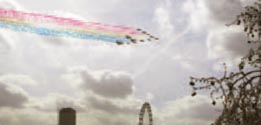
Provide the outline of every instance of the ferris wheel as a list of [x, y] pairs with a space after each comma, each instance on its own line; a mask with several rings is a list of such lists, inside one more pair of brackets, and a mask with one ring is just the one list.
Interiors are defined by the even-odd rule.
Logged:
[[145, 102], [142, 106], [141, 111], [140, 109], [139, 120], [139, 124], [137, 125], [143, 125], [143, 122], [145, 111], [147, 111], [149, 118], [149, 125], [153, 125], [153, 120], [151, 107], [149, 103], [147, 102]]

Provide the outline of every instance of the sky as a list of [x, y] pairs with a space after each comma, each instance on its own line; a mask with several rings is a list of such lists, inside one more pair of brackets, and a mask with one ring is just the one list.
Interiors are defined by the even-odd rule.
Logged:
[[42, 1], [28, 0], [0, 0], [0, 8], [34, 12], [73, 18], [94, 22], [122, 25], [144, 29], [161, 39], [159, 41], [123, 46], [119, 46], [101, 41], [66, 38], [46, 37], [33, 34], [13, 31], [5, 29], [0, 29], [0, 123], [4, 125], [57, 125], [57, 111], [64, 107], [74, 107], [77, 111], [77, 125], [133, 125], [138, 124], [138, 114], [143, 103], [148, 101], [151, 105], [155, 124], [168, 125], [209, 125], [221, 112], [220, 106], [212, 106], [207, 94], [202, 94], [192, 98], [189, 83], [189, 76], [201, 77], [206, 76], [222, 76], [222, 63], [226, 62], [230, 70], [235, 70], [234, 66], [249, 48], [246, 42], [246, 37], [241, 27], [235, 26], [228, 27], [224, 25], [233, 22], [236, 16], [243, 10], [244, 6], [253, 4], [254, 0], [221, 0], [217, 1], [209, 0], [84, 0], [46, 0]]

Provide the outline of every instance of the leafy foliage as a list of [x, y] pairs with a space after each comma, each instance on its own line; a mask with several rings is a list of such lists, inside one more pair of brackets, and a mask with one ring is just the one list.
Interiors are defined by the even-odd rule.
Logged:
[[215, 77], [207, 77], [199, 78], [191, 77], [190, 85], [193, 89], [192, 96], [196, 96], [198, 90], [208, 90], [211, 98], [213, 101], [212, 103], [214, 106], [219, 99], [223, 105], [223, 110], [221, 115], [219, 117], [213, 124], [216, 125], [261, 125], [261, 4], [260, 0], [256, 2], [255, 1], [255, 5], [245, 7], [245, 11], [238, 15], [235, 21], [227, 26], [234, 25], [240, 25], [244, 27], [244, 31], [247, 35], [249, 44], [254, 44], [256, 48], [251, 48], [247, 54], [242, 59], [238, 66], [238, 71], [228, 73], [227, 68], [225, 63], [224, 66], [224, 73], [223, 77], [219, 78]]

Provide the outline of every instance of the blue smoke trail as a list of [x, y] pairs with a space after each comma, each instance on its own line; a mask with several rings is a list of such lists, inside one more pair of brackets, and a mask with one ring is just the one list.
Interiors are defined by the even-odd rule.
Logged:
[[30, 26], [28, 25], [14, 24], [2, 22], [0, 22], [0, 28], [5, 28], [10, 29], [14, 31], [23, 32], [27, 32], [42, 35], [46, 36], [63, 37], [68, 37], [84, 39], [98, 40], [111, 42], [115, 42], [119, 41], [127, 43], [130, 40], [123, 38], [113, 37], [109, 36], [94, 34], [82, 33], [70, 31], [63, 31], [50, 29], [46, 28]]

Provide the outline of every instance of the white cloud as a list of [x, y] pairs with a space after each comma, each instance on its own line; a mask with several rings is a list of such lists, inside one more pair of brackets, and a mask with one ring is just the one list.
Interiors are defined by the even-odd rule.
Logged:
[[171, 3], [167, 1], [165, 1], [165, 4], [163, 4], [157, 8], [156, 8], [154, 13], [155, 17], [154, 17], [156, 22], [158, 23], [159, 28], [159, 32], [165, 32], [161, 34], [161, 39], [165, 39], [164, 40], [168, 39], [168, 40], [172, 38], [173, 32], [173, 25], [170, 19], [171, 19], [170, 16], [169, 7]]
[[243, 31], [242, 27], [238, 26], [232, 26], [228, 27], [224, 24], [229, 24], [235, 20], [237, 15], [239, 15], [243, 10], [243, 6], [252, 2], [233, 0], [222, 0], [218, 2], [211, 1], [207, 0], [200, 0], [192, 1], [188, 0], [184, 5], [183, 9], [190, 14], [190, 22], [194, 27], [197, 32], [203, 29], [204, 33], [206, 33], [206, 38], [201, 40], [206, 42], [208, 59], [211, 60], [215, 59], [218, 62], [213, 64], [213, 68], [216, 70], [220, 62], [224, 62], [228, 64], [228, 66], [232, 66], [238, 63], [239, 59], [243, 57], [247, 52], [250, 47], [247, 43], [247, 38]]
[[207, 19], [206, 19], [209, 14], [208, 10], [207, 10], [203, 1], [201, 0], [194, 1], [188, 0], [184, 3], [183, 8], [183, 10], [187, 13], [189, 13], [189, 22], [193, 29], [197, 30], [201, 30], [202, 28], [203, 27], [207, 25], [208, 21]]
[[22, 6], [20, 6], [17, 2], [13, 1], [5, 0], [0, 0], [1, 6], [0, 4], [0, 8], [9, 9], [16, 9], [20, 10], [23, 9]]
[[[30, 97], [29, 102], [25, 106], [25, 107], [18, 110], [11, 108], [1, 108], [0, 113], [5, 113], [8, 115], [0, 115], [0, 120], [3, 119], [3, 122], [7, 125], [13, 125], [18, 123], [24, 124], [32, 125], [37, 123], [41, 125], [45, 123], [49, 125], [57, 124], [57, 117], [58, 109], [66, 107], [71, 107], [77, 110], [77, 124], [91, 124], [102, 125], [107, 124], [112, 125], [119, 124], [124, 124], [129, 125], [137, 123], [138, 115], [139, 109], [142, 103], [142, 101], [133, 96], [129, 96], [128, 98], [118, 98], [116, 99], [103, 97], [91, 92], [86, 92], [81, 95], [78, 95], [74, 97], [64, 95], [55, 93], [51, 93], [44, 97], [38, 98], [34, 97]], [[35, 113], [40, 117], [34, 118]], [[79, 92], [84, 90], [78, 88]]]
[[154, 95], [152, 93], [148, 92], [146, 95], [146, 99], [147, 101], [145, 102], [150, 102], [154, 99]]
[[171, 102], [167, 103], [165, 107], [160, 111], [157, 114], [160, 118], [157, 120], [158, 124], [161, 123], [164, 125], [172, 125], [170, 124], [179, 125], [208, 125], [216, 119], [220, 113], [220, 112], [216, 110], [220, 108], [216, 107], [215, 107], [211, 105], [211, 101], [208, 97], [200, 95], [197, 96], [193, 98], [191, 97], [184, 97]]
[[32, 97], [30, 98], [30, 102], [26, 104], [26, 107], [37, 109], [37, 110], [45, 112], [55, 112], [62, 108], [70, 107], [74, 108], [77, 112], [82, 112], [87, 111], [86, 105], [84, 103], [84, 97], [80, 95], [77, 96], [77, 99], [76, 97], [72, 97], [67, 95], [56, 93], [49, 93], [49, 94], [43, 97]]
[[[138, 123], [138, 116], [142, 103], [143, 102], [135, 98], [121, 99], [115, 100], [107, 98], [103, 98], [94, 95], [88, 94], [86, 98], [80, 98], [85, 101], [85, 106], [83, 106], [87, 109], [83, 112], [77, 110], [77, 124], [91, 124], [102, 125], [106, 124], [113, 125], [117, 125], [124, 124], [129, 125]], [[173, 124], [178, 125], [207, 125], [215, 120], [215, 118], [221, 113], [217, 111], [218, 107], [215, 107], [210, 104], [211, 100], [207, 97], [199, 95], [193, 98], [191, 97], [184, 97], [180, 99], [166, 103], [166, 105], [159, 110], [159, 109], [152, 104], [152, 109], [154, 120], [154, 124], [158, 124], [169, 125]], [[57, 110], [39, 110], [39, 108], [30, 107], [22, 109], [2, 108], [0, 110], [0, 120], [7, 125], [14, 125], [18, 123], [22, 125], [44, 124], [51, 125], [57, 124]], [[46, 107], [50, 107], [50, 104], [44, 102], [54, 102], [49, 100], [52, 98], [57, 98], [50, 95], [48, 98], [37, 100], [41, 103]], [[71, 100], [66, 97], [65, 99], [66, 101]], [[36, 113], [40, 117], [34, 117]]]
[[3, 33], [1, 33], [0, 38], [0, 55], [4, 55], [8, 53], [13, 47], [13, 45], [11, 43], [12, 40], [9, 38], [11, 37], [9, 37], [5, 34], [4, 36]]
[[17, 74], [5, 74], [1, 76], [0, 77], [0, 81], [5, 83], [8, 84], [22, 85], [29, 86], [36, 86], [38, 83], [34, 80], [28, 76], [27, 75]]
[[220, 0], [219, 2], [206, 0], [196, 0], [194, 1], [188, 0], [184, 3], [183, 8], [183, 10], [188, 13], [189, 13], [190, 17], [190, 22], [196, 31], [197, 30], [203, 30], [201, 29], [207, 30], [219, 27], [229, 23], [235, 20], [236, 15], [240, 14], [243, 8], [240, 1], [236, 0]]
[[5, 108], [1, 108], [0, 111], [0, 118], [1, 124], [6, 125], [43, 125], [57, 125], [57, 114], [55, 113], [47, 113], [39, 111], [32, 109], [19, 109]]

